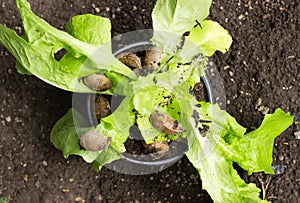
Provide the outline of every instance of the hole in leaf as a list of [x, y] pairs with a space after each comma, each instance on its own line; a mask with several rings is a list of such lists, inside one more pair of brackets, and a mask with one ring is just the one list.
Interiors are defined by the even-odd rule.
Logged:
[[54, 54], [54, 57], [56, 61], [60, 61], [64, 56], [67, 52], [65, 49], [62, 49], [58, 51]]

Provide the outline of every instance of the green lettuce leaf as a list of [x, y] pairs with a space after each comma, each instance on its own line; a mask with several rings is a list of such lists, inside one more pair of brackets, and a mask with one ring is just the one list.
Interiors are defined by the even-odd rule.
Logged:
[[209, 15], [209, 11], [211, 4], [212, 0], [204, 0], [200, 2], [197, 0], [188, 0], [190, 1], [182, 0], [158, 0], [152, 13], [152, 15], [154, 34], [152, 41], [159, 47], [163, 50], [172, 53], [176, 47], [180, 43], [182, 35], [186, 32], [191, 30], [196, 23], [196, 21], [201, 22]]
[[200, 106], [202, 106], [196, 111], [198, 111], [200, 115], [202, 120], [211, 121], [207, 123], [204, 125], [208, 125], [213, 133], [219, 135], [226, 143], [231, 144], [237, 138], [242, 138], [246, 131], [246, 128], [243, 127], [236, 121], [237, 120], [225, 111], [220, 109], [220, 107], [216, 104], [211, 104], [207, 102], [200, 102]]
[[[199, 173], [202, 181], [202, 185], [203, 189], [207, 190], [214, 202], [222, 203], [223, 202], [267, 202], [262, 200], [259, 198], [260, 190], [256, 185], [252, 183], [248, 184], [243, 181], [233, 167], [233, 162], [224, 158], [226, 157], [224, 153], [213, 139], [208, 137], [203, 137], [199, 133], [188, 136], [188, 139], [190, 146], [189, 150], [186, 154], [188, 158]], [[209, 148], [213, 148], [211, 152]], [[209, 153], [206, 152], [207, 149]]]
[[237, 163], [244, 169], [248, 171], [249, 175], [253, 172], [263, 172], [271, 174], [274, 174], [271, 164], [272, 164], [272, 159], [274, 139], [278, 136], [293, 123], [293, 117], [288, 113], [284, 113], [281, 109], [277, 109], [273, 114], [267, 114], [259, 128], [246, 134], [246, 129], [236, 122], [236, 119], [234, 118], [225, 111], [220, 109], [217, 105], [210, 105], [212, 104], [202, 102], [199, 111], [202, 118], [211, 121], [209, 125], [211, 133], [218, 135], [223, 139], [218, 139], [218, 144], [224, 152], [228, 159]]
[[213, 55], [215, 51], [220, 51], [224, 54], [230, 47], [232, 42], [232, 38], [228, 32], [227, 30], [226, 30], [220, 25], [216, 22], [210, 20], [206, 20], [202, 22], [201, 23], [201, 28], [200, 25], [193, 28], [190, 33], [186, 38], [185, 43], [181, 51], [181, 56], [182, 58], [186, 58], [186, 56], [190, 56], [189, 57], [193, 56], [197, 53], [202, 53], [206, 56], [211, 56]]
[[198, 129], [192, 126], [198, 126], [194, 120], [190, 120], [190, 124], [187, 137], [189, 142], [190, 149], [187, 153], [188, 158], [198, 170], [203, 184], [203, 188], [207, 190], [215, 202], [263, 202], [259, 197], [259, 189], [253, 184], [246, 184], [238, 175], [232, 165], [234, 161], [250, 173], [262, 171], [266, 173], [274, 174], [271, 166], [272, 160], [272, 152], [274, 139], [293, 123], [293, 117], [279, 109], [273, 114], [265, 116], [261, 126], [255, 131], [245, 134], [246, 129], [238, 124], [234, 118], [225, 111], [220, 109], [218, 105], [213, 105], [209, 103], [200, 102], [201, 106], [197, 110], [200, 117], [200, 121], [205, 121], [203, 125], [209, 125], [209, 131], [205, 134], [201, 134]]
[[78, 15], [73, 17], [67, 24], [67, 32], [73, 36], [80, 41], [98, 45], [106, 44], [106, 43], [110, 44], [111, 40], [111, 24], [109, 19], [104, 17], [92, 15], [93, 14], [85, 14], [83, 15]]
[[227, 146], [233, 155], [231, 159], [236, 162], [244, 169], [248, 171], [249, 175], [253, 172], [260, 172], [262, 171], [269, 174], [274, 174], [271, 164], [272, 164], [272, 159], [274, 140], [278, 136], [290, 126], [293, 122], [293, 117], [288, 113], [283, 112], [281, 109], [277, 109], [273, 114], [267, 114], [262, 122], [261, 126], [257, 129], [244, 135], [242, 138], [238, 138], [231, 144]]
[[[214, 133], [220, 131], [211, 129], [205, 134], [201, 134], [198, 128], [197, 121], [188, 114], [184, 124], [189, 145], [189, 149], [186, 153], [187, 157], [200, 174], [203, 189], [207, 190], [214, 202], [266, 202], [259, 198], [260, 190], [255, 184], [248, 184], [243, 181], [233, 167], [233, 161], [226, 158], [227, 156], [226, 152], [224, 152], [219, 140], [222, 139], [219, 134]], [[184, 106], [192, 105], [189, 109], [189, 113], [197, 108], [192, 106], [198, 102], [191, 102], [191, 100], [185, 102]], [[227, 127], [227, 129], [232, 129], [231, 127]], [[210, 125], [213, 127], [218, 125]]]
[[[188, 139], [189, 149], [186, 153], [189, 160], [198, 171], [202, 181], [202, 186], [210, 195], [214, 202], [263, 202], [259, 197], [260, 190], [253, 184], [248, 184], [243, 181], [232, 166], [232, 161], [225, 159], [225, 154], [219, 146], [215, 139], [221, 139], [219, 135], [214, 134], [215, 131], [209, 131], [210, 134], [201, 134], [198, 128], [199, 126], [196, 119], [192, 116], [196, 110], [197, 112], [199, 107], [196, 107], [198, 103], [194, 97], [188, 93], [189, 83], [183, 83], [175, 88], [175, 95], [177, 96], [181, 109], [183, 109], [181, 117], [182, 117], [181, 121], [183, 126], [186, 131], [182, 135]], [[214, 117], [219, 117], [217, 116], [210, 115]]]
[[82, 84], [82, 88], [88, 93], [91, 90], [81, 83], [78, 84], [78, 75], [71, 73], [67, 73], [59, 69], [59, 62], [54, 59], [54, 54], [49, 56], [44, 56], [44, 50], [39, 51], [35, 49], [27, 42], [22, 38], [17, 35], [13, 30], [7, 28], [0, 24], [0, 43], [3, 44], [16, 59], [22, 68], [18, 71], [26, 73], [25, 69], [32, 74], [38, 77], [48, 83], [52, 85], [63, 89], [73, 91], [78, 85]]
[[[16, 59], [18, 64], [19, 72], [24, 73], [30, 73], [50, 84], [63, 89], [71, 91], [90, 92], [91, 90], [84, 85], [78, 78], [97, 72], [113, 71], [126, 76], [132, 79], [136, 79], [136, 75], [126, 66], [117, 60], [113, 55], [111, 51], [108, 35], [108, 30], [110, 30], [110, 24], [107, 19], [90, 15], [78, 17], [72, 24], [74, 33], [76, 36], [87, 41], [92, 37], [92, 28], [100, 36], [90, 42], [80, 41], [66, 32], [61, 31], [53, 27], [37, 16], [30, 10], [30, 6], [28, 2], [24, 0], [17, 0], [16, 2], [23, 22], [25, 33], [25, 37], [20, 37], [12, 30], [0, 24], [0, 43], [6, 47]], [[61, 50], [66, 50], [66, 53], [60, 61], [56, 60], [54, 54]], [[79, 32], [79, 28], [82, 24], [86, 20], [85, 28], [90, 27], [86, 32]], [[102, 30], [107, 30], [102, 37], [101, 33]], [[76, 22], [80, 23], [77, 27]], [[82, 37], [82, 34], [87, 35]]]
[[[90, 14], [81, 15], [75, 16], [67, 23], [67, 32], [77, 39], [83, 42], [89, 43], [99, 47], [96, 53], [93, 54], [92, 58], [96, 59], [96, 61], [101, 60], [106, 57], [106, 61], [112, 64], [108, 64], [106, 70], [111, 70], [112, 74], [121, 73], [126, 73], [123, 71], [128, 71], [128, 67], [124, 69], [124, 65], [118, 61], [110, 54], [108, 59], [106, 55], [101, 57], [97, 54], [106, 53], [111, 53], [111, 27], [110, 20], [107, 18]], [[70, 70], [70, 64], [75, 62], [79, 63], [75, 70], [79, 76], [83, 76], [88, 75], [95, 72], [99, 72], [99, 69], [94, 67], [93, 61], [87, 57], [81, 57], [81, 60], [77, 59], [71, 54], [68, 51], [65, 56], [60, 61], [62, 69], [66, 71]], [[114, 65], [113, 69], [109, 68], [110, 65]], [[106, 75], [112, 75], [110, 74], [106, 72]], [[123, 77], [119, 77], [119, 79], [123, 79]], [[107, 77], [111, 80], [112, 78]], [[116, 84], [112, 86], [115, 87]], [[99, 60], [97, 57], [100, 57]]]
[[200, 4], [199, 0], [191, 0], [187, 1], [183, 0], [158, 0], [154, 9], [152, 13], [153, 25], [154, 30], [159, 31], [164, 31], [181, 35], [187, 31], [191, 30], [196, 23], [196, 20], [201, 22], [209, 15], [209, 11], [211, 4], [211, 0], [203, 0]]

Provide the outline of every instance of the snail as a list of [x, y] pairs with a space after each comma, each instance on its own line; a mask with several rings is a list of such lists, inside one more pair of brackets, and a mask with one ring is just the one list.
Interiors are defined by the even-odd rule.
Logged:
[[83, 79], [84, 83], [90, 88], [97, 91], [104, 91], [110, 88], [111, 88], [112, 84], [110, 80], [104, 75], [100, 74], [93, 74], [88, 76], [84, 78]]
[[160, 113], [155, 113], [150, 116], [150, 119], [153, 126], [165, 133], [168, 134], [174, 135], [179, 133], [184, 132], [182, 125], [172, 118], [166, 114]]
[[152, 47], [151, 49], [147, 50], [146, 49], [146, 54], [144, 58], [144, 63], [143, 65], [150, 71], [152, 71], [158, 68], [162, 57], [162, 53], [160, 49], [156, 47]]
[[94, 109], [95, 107], [95, 112], [97, 120], [101, 120], [100, 119], [107, 116], [111, 114], [111, 109], [109, 101], [103, 96], [101, 95], [96, 95], [95, 98], [95, 104]]
[[127, 53], [122, 53], [117, 56], [117, 59], [126, 65], [132, 68], [133, 69], [140, 69], [142, 67], [141, 63], [141, 59], [135, 54], [134, 53], [130, 53], [126, 52]]
[[146, 145], [146, 143], [144, 146], [146, 149], [148, 153], [159, 153], [159, 154], [167, 152], [169, 150], [169, 146], [167, 141], [159, 141], [161, 142], [157, 142], [150, 144]]
[[80, 146], [89, 151], [101, 151], [108, 147], [111, 141], [111, 137], [107, 137], [95, 131], [91, 130], [82, 134], [80, 138]]

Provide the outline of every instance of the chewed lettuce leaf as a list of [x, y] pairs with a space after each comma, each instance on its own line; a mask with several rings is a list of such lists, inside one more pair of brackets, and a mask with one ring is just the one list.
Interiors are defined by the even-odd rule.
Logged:
[[158, 0], [154, 9], [152, 13], [153, 26], [154, 32], [154, 36], [152, 40], [154, 43], [165, 51], [172, 52], [176, 46], [180, 43], [182, 35], [186, 32], [190, 31], [196, 23], [196, 21], [201, 22], [207, 17], [209, 13], [209, 9], [211, 5], [212, 0], [207, 0], [199, 2], [199, 0], [188, 0], [190, 1], [182, 0]]
[[214, 133], [219, 135], [225, 142], [229, 144], [233, 142], [236, 138], [241, 138], [245, 134], [247, 129], [240, 125], [236, 120], [236, 119], [229, 114], [225, 111], [220, 109], [220, 107], [216, 104], [211, 104], [207, 102], [200, 102], [201, 107], [197, 110], [201, 116], [201, 119], [206, 120], [211, 122], [209, 123], [205, 123], [210, 127], [210, 131]]
[[221, 25], [216, 22], [209, 20], [205, 20], [197, 26], [192, 29], [189, 35], [189, 36], [186, 37], [186, 41], [182, 49], [182, 53], [191, 52], [198, 53], [202, 53], [206, 56], [211, 56], [213, 55], [215, 51], [220, 51], [224, 53], [228, 50], [231, 45], [232, 41], [232, 37], [230, 35], [227, 30], [224, 29]]
[[235, 119], [226, 112], [220, 109], [217, 105], [201, 102], [201, 106], [198, 110], [200, 118], [209, 121], [204, 124], [209, 126], [209, 131], [205, 134], [201, 134], [198, 129], [194, 128], [194, 120], [191, 120], [190, 128], [194, 131], [187, 136], [190, 148], [188, 152], [186, 153], [189, 159], [198, 170], [202, 180], [203, 188], [207, 190], [210, 195], [215, 202], [264, 202], [259, 197], [260, 190], [253, 184], [246, 184], [239, 176], [232, 165], [234, 161], [250, 173], [261, 171], [268, 173], [274, 173], [271, 167], [272, 159], [272, 152], [274, 139], [286, 129], [293, 121], [293, 117], [279, 109], [273, 114], [265, 116], [261, 126], [255, 131], [245, 134], [246, 129], [238, 124]]
[[110, 44], [111, 40], [111, 24], [109, 19], [104, 17], [94, 15], [90, 14], [82, 14], [84, 15], [79, 15], [72, 17], [72, 18], [68, 23], [66, 29], [67, 27], [67, 32], [73, 36], [77, 39], [83, 42], [86, 42], [92, 44], [99, 45], [106, 44], [106, 43]]
[[[260, 193], [260, 189], [256, 187], [256, 185], [252, 183], [248, 184], [243, 181], [233, 167], [233, 162], [224, 158], [226, 157], [224, 153], [213, 139], [208, 137], [203, 137], [198, 133], [193, 136], [188, 136], [188, 140], [190, 144], [189, 150], [186, 154], [188, 158], [199, 173], [202, 181], [202, 185], [203, 189], [207, 190], [213, 200], [218, 203], [227, 202], [265, 202], [259, 198]], [[208, 153], [204, 150], [210, 148], [210, 147], [214, 148]]]
[[200, 4], [199, 0], [188, 0], [190, 1], [182, 0], [158, 0], [152, 14], [153, 26], [154, 30], [161, 31], [165, 31], [181, 35], [187, 31], [191, 30], [194, 25], [196, 24], [196, 20], [201, 22], [209, 15], [209, 11], [211, 4], [211, 0], [202, 1]]
[[278, 136], [290, 126], [293, 122], [293, 117], [288, 113], [283, 112], [281, 109], [277, 109], [273, 114], [267, 114], [262, 122], [261, 126], [257, 129], [244, 135], [243, 137], [235, 140], [231, 144], [227, 146], [229, 150], [231, 150], [234, 156], [231, 157], [232, 160], [236, 162], [250, 174], [253, 172], [257, 172], [264, 171], [265, 173], [274, 174], [274, 172], [271, 166], [272, 162], [273, 147], [274, 143], [274, 139]]
[[[192, 116], [195, 111], [198, 112], [199, 108], [197, 106], [198, 103], [192, 95], [187, 96], [187, 91], [188, 83], [183, 83], [175, 88], [175, 93], [179, 99], [179, 106], [183, 109], [181, 117], [182, 125], [186, 131], [182, 135], [188, 139], [189, 149], [186, 153], [189, 160], [198, 171], [201, 177], [203, 189], [207, 190], [211, 197], [216, 202], [263, 202], [259, 197], [260, 190], [253, 184], [247, 184], [241, 179], [233, 167], [233, 163], [231, 160], [227, 160], [225, 154], [217, 141], [218, 139], [222, 139], [219, 134], [214, 134], [220, 130], [210, 131], [206, 134], [200, 133], [199, 128], [198, 120]], [[200, 113], [200, 119], [204, 119], [203, 118]], [[207, 116], [206, 114], [211, 112], [205, 112], [205, 116]], [[211, 117], [215, 117], [212, 114]]]
[[260, 127], [252, 132], [246, 133], [246, 129], [236, 122], [236, 120], [225, 111], [220, 109], [217, 105], [210, 105], [212, 104], [202, 102], [199, 111], [203, 118], [212, 121], [209, 125], [212, 132], [219, 135], [223, 139], [219, 139], [218, 143], [226, 154], [227, 158], [237, 163], [250, 174], [253, 172], [263, 172], [271, 174], [274, 174], [271, 164], [272, 164], [272, 159], [274, 139], [278, 136], [293, 123], [293, 117], [288, 113], [284, 113], [281, 109], [277, 109], [273, 114], [267, 114], [264, 119]]
[[[179, 99], [179, 106], [183, 109], [181, 117], [182, 125], [186, 131], [182, 135], [187, 138], [189, 145], [189, 149], [186, 153], [187, 157], [199, 173], [202, 181], [203, 189], [207, 190], [211, 197], [216, 202], [260, 202], [259, 194], [260, 190], [253, 184], [248, 184], [243, 181], [232, 166], [232, 161], [226, 159], [225, 153], [223, 152], [216, 139], [222, 139], [219, 134], [215, 134], [214, 132], [221, 132], [218, 130], [208, 132], [212, 134], [200, 134], [198, 120], [192, 116], [194, 111], [198, 112], [200, 108], [196, 107], [198, 103], [192, 95], [187, 96], [188, 83], [182, 83], [181, 85], [177, 86], [174, 93]], [[206, 114], [211, 112], [205, 112], [205, 116], [209, 116]], [[211, 117], [215, 117], [214, 115], [210, 115]], [[199, 118], [203, 118], [203, 116]]]
[[[78, 39], [63, 31], [54, 28], [45, 21], [37, 16], [31, 11], [29, 3], [24, 0], [17, 0], [16, 2], [23, 21], [25, 36], [23, 37], [18, 36], [14, 31], [0, 24], [0, 44], [4, 45], [17, 60], [17, 67], [20, 73], [30, 73], [50, 84], [65, 90], [83, 92], [91, 92], [78, 78], [98, 72], [112, 71], [128, 77], [132, 79], [136, 79], [136, 75], [126, 66], [117, 60], [111, 52], [110, 37], [109, 33], [110, 29], [110, 24], [109, 19], [88, 14], [79, 16], [71, 23], [72, 27], [70, 30]], [[55, 53], [65, 49], [65, 54], [59, 61], [55, 57]], [[93, 37], [92, 30], [98, 34], [98, 38], [90, 39]], [[85, 32], [79, 29], [84, 23]], [[106, 31], [102, 36], [102, 33], [105, 29]]]

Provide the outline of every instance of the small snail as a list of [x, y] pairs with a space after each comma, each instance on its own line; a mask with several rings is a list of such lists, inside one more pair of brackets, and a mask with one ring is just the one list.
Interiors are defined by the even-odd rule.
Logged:
[[144, 60], [144, 64], [143, 64], [148, 70], [152, 71], [158, 68], [162, 57], [162, 53], [161, 50], [156, 47], [152, 47], [151, 49], [147, 50], [146, 49], [146, 54]]
[[112, 84], [110, 80], [104, 75], [100, 74], [93, 74], [88, 76], [84, 78], [83, 79], [84, 83], [90, 88], [97, 91], [103, 91], [108, 89], [111, 88]]
[[135, 54], [134, 53], [130, 53], [126, 52], [127, 53], [122, 53], [117, 56], [117, 59], [126, 65], [133, 69], [140, 69], [142, 65], [141, 66], [141, 61], [139, 57]]
[[165, 133], [168, 134], [174, 135], [179, 133], [184, 132], [182, 125], [172, 118], [166, 114], [160, 113], [155, 113], [151, 115], [150, 119], [152, 123], [153, 126]]
[[111, 139], [110, 137], [107, 137], [95, 131], [91, 130], [82, 134], [80, 138], [80, 146], [89, 151], [101, 151], [108, 147], [110, 143]]
[[159, 154], [167, 152], [169, 150], [169, 146], [167, 141], [159, 141], [161, 142], [156, 142], [151, 144], [145, 145], [145, 147], [148, 153], [161, 153]]
[[98, 121], [102, 118], [103, 118], [111, 114], [111, 109], [109, 101], [103, 96], [101, 95], [96, 95], [95, 98], [95, 107], [94, 105], [96, 117]]

